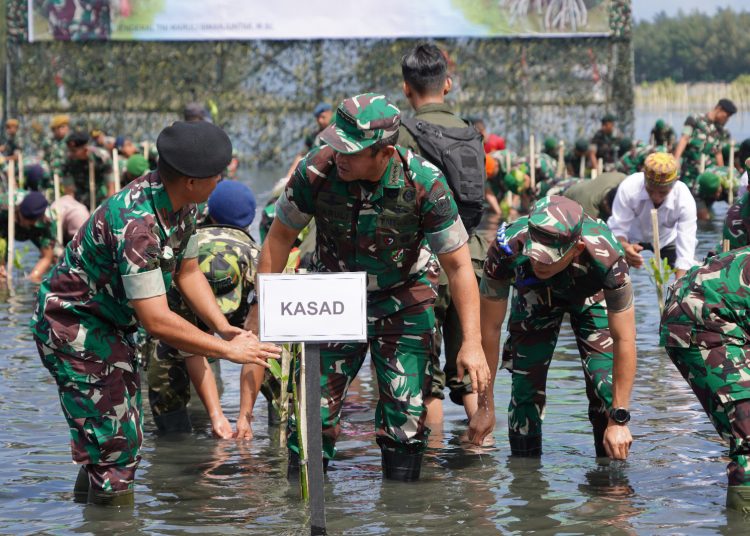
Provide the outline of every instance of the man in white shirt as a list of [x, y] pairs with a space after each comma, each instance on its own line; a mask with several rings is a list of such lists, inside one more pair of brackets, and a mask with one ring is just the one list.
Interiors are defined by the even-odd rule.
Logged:
[[645, 249], [653, 249], [653, 236], [651, 210], [657, 208], [660, 253], [662, 258], [667, 258], [671, 266], [676, 269], [676, 278], [680, 278], [690, 268], [695, 264], [694, 258], [697, 241], [697, 228], [696, 205], [689, 188], [678, 180], [678, 167], [675, 158], [667, 153], [652, 153], [646, 160], [643, 172], [633, 174], [625, 179], [620, 185], [613, 205], [612, 214], [607, 223], [615, 236], [619, 239], [625, 251], [628, 264], [636, 268], [642, 267], [644, 262], [640, 252]]

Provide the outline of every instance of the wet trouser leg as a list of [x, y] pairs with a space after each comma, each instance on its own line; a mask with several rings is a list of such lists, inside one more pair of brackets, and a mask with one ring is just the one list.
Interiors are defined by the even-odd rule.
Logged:
[[546, 401], [546, 378], [564, 314], [564, 308], [549, 305], [548, 295], [543, 290], [541, 295], [535, 291], [526, 291], [522, 293], [514, 293], [511, 305], [511, 313], [508, 326], [509, 334], [503, 349], [503, 367], [511, 369], [512, 375], [511, 396], [508, 417], [509, 437], [512, 454], [520, 456], [539, 456], [542, 452], [542, 423]]
[[[701, 348], [694, 344], [687, 348], [673, 347], [666, 347], [667, 352], [673, 362], [694, 392], [719, 435], [729, 443], [731, 460], [727, 467], [728, 486], [750, 486], [750, 472], [748, 468], [750, 457], [750, 379], [750, 360], [746, 355], [746, 347], [730, 345], [712, 348]], [[695, 338], [701, 338], [699, 332]]]
[[62, 409], [70, 430], [72, 459], [77, 463], [85, 466], [89, 479], [89, 499], [93, 495], [132, 492], [135, 473], [140, 460], [139, 450], [142, 440], [142, 412], [139, 374], [132, 359], [112, 360], [118, 367], [101, 361], [83, 360], [47, 346], [36, 341], [42, 362], [57, 382]]
[[614, 353], [614, 343], [609, 329], [606, 305], [601, 301], [588, 299], [582, 307], [571, 307], [570, 314], [572, 328], [576, 336], [577, 344], [582, 361], [589, 407], [588, 413], [593, 429], [595, 443], [596, 457], [607, 457], [603, 444], [603, 438], [608, 422], [608, 415], [607, 410], [612, 407], [612, 376]]
[[165, 343], [159, 342], [155, 355], [150, 361], [147, 373], [149, 402], [155, 423], [160, 432], [172, 433], [177, 432], [190, 432], [192, 428], [187, 406], [190, 400], [190, 380], [184, 356], [176, 349]]

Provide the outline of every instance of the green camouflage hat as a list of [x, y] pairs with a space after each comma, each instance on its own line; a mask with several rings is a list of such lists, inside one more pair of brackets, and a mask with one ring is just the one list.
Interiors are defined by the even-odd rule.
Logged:
[[543, 146], [543, 150], [548, 153], [556, 151], [559, 145], [558, 140], [551, 136], [544, 139]]
[[553, 195], [545, 197], [536, 202], [532, 208], [528, 218], [528, 239], [523, 250], [523, 254], [531, 259], [544, 264], [551, 264], [560, 260], [577, 242], [581, 236], [584, 218], [582, 207], [574, 201], [560, 196]]
[[242, 270], [239, 265], [239, 258], [233, 249], [229, 246], [214, 242], [209, 242], [199, 245], [199, 265], [207, 280], [213, 292], [220, 310], [223, 314], [228, 315], [236, 311], [241, 305], [243, 287], [242, 282]]
[[357, 153], [381, 140], [398, 133], [400, 125], [400, 110], [383, 95], [372, 93], [366, 93], [345, 100], [337, 107], [333, 122], [321, 133], [321, 140], [331, 146], [335, 151], [346, 154]]

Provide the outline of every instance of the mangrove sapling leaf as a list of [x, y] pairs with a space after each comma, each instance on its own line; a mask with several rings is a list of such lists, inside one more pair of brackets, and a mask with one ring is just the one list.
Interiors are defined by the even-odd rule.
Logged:
[[13, 262], [15, 269], [22, 269], [22, 261], [26, 255], [30, 252], [30, 248], [27, 244], [22, 251], [16, 250], [15, 253]]
[[676, 271], [673, 267], [670, 266], [666, 258], [661, 259], [661, 264], [657, 262], [656, 256], [650, 258], [646, 265], [646, 270], [650, 278], [655, 285], [660, 312], [663, 312], [664, 304], [664, 287], [669, 281], [671, 277]]

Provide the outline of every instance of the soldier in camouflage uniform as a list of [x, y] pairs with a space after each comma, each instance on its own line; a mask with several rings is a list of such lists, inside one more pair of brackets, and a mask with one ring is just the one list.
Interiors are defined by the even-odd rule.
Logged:
[[[23, 241], [30, 240], [39, 250], [40, 255], [39, 259], [27, 277], [32, 282], [39, 283], [54, 261], [54, 251], [56, 240], [56, 225], [49, 209], [48, 203], [44, 195], [39, 192], [29, 192], [16, 208], [16, 222], [15, 237], [16, 241]], [[8, 235], [8, 206], [6, 193], [6, 201], [0, 212], [0, 237], [7, 241]], [[0, 269], [0, 274], [5, 275], [5, 263], [3, 258], [3, 263]]]
[[52, 132], [52, 137], [46, 139], [42, 145], [43, 160], [47, 163], [49, 169], [57, 173], [67, 157], [68, 149], [67, 151], [66, 139], [70, 131], [70, 118], [66, 115], [58, 115], [53, 117], [50, 124], [50, 128]]
[[95, 198], [95, 206], [99, 205], [107, 198], [114, 194], [114, 178], [111, 159], [109, 153], [95, 147], [88, 145], [90, 139], [88, 133], [81, 131], [77, 131], [70, 134], [67, 139], [68, 155], [57, 170], [63, 184], [72, 184], [75, 188], [74, 198], [89, 208], [90, 198], [89, 167], [93, 162], [94, 170]]
[[658, 119], [655, 124], [650, 133], [650, 138], [649, 142], [651, 145], [664, 146], [666, 151], [670, 151], [675, 146], [676, 138], [675, 132], [671, 125], [666, 124], [665, 120]]
[[[254, 284], [259, 248], [247, 231], [255, 216], [255, 200], [251, 190], [244, 184], [233, 181], [223, 181], [217, 185], [208, 202], [208, 221], [196, 230], [199, 251], [198, 262], [216, 298], [217, 304], [231, 325], [242, 328], [249, 309], [249, 299], [255, 299]], [[155, 359], [150, 362], [148, 370], [149, 400], [155, 423], [161, 432], [190, 432], [192, 428], [187, 408], [190, 398], [190, 384], [191, 380], [209, 415], [214, 436], [222, 438], [233, 437], [231, 427], [222, 410], [214, 372], [204, 356], [181, 352], [163, 340], [157, 346]], [[208, 333], [208, 328], [188, 306], [177, 287], [173, 285], [166, 294], [170, 309]], [[252, 404], [238, 419], [238, 427], [248, 428], [252, 413]], [[257, 367], [262, 382], [264, 366]]]
[[[131, 336], [141, 324], [150, 335], [192, 354], [226, 358], [239, 363], [256, 362], [279, 355], [278, 347], [260, 343], [255, 336], [230, 325], [213, 300], [209, 286], [197, 263], [198, 249], [195, 234], [194, 203], [207, 199], [231, 156], [231, 142], [222, 130], [208, 123], [176, 123], [162, 131], [157, 142], [161, 158], [159, 170], [136, 180], [101, 206], [65, 249], [64, 255], [41, 284], [30, 325], [42, 362], [57, 382], [62, 408], [70, 429], [73, 460], [82, 466], [75, 486], [76, 498], [99, 504], [132, 505], [134, 476], [139, 462], [142, 431], [140, 373]], [[208, 335], [169, 310], [165, 293], [174, 280], [198, 316], [225, 340]]]
[[[576, 140], [574, 146], [567, 151], [564, 158], [567, 169], [568, 176], [580, 177], [578, 176], [582, 175], [586, 176], [589, 144], [588, 140], [581, 138]], [[581, 173], [581, 162], [583, 159], [583, 173]]]
[[[546, 400], [546, 379], [564, 315], [569, 313], [584, 368], [590, 420], [593, 427], [597, 456], [626, 459], [632, 439], [627, 424], [629, 417], [628, 407], [636, 363], [633, 293], [624, 253], [619, 243], [604, 223], [585, 216], [580, 205], [564, 197], [552, 196], [540, 199], [533, 207], [529, 216], [500, 227], [486, 259], [480, 289], [481, 294], [482, 344], [494, 378], [498, 364], [500, 334], [505, 317], [511, 285], [517, 288], [512, 300], [507, 339], [502, 354], [502, 366], [513, 373], [508, 419], [511, 454], [519, 456], [539, 456], [542, 452], [542, 422]], [[479, 397], [485, 401], [470, 422], [469, 438], [481, 443], [495, 425], [493, 394], [490, 388]]]
[[615, 172], [605, 172], [594, 180], [576, 179], [574, 183], [563, 189], [559, 194], [580, 204], [585, 214], [596, 220], [601, 220], [606, 222], [611, 215], [615, 197], [619, 186], [626, 177], [623, 173]]
[[40, 9], [43, 15], [48, 19], [50, 31], [55, 40], [73, 41], [108, 40], [111, 32], [110, 0], [42, 0]]
[[750, 305], [747, 288], [750, 283], [750, 249], [745, 247], [712, 257], [705, 264], [693, 268], [672, 286], [662, 315], [660, 344], [664, 346], [670, 358], [692, 389], [721, 438], [729, 443], [730, 462], [727, 467], [728, 486], [726, 502], [728, 508], [750, 513], [750, 382], [747, 354], [750, 343], [750, 326], [746, 312]]
[[11, 118], [6, 121], [5, 128], [5, 133], [0, 142], [0, 153], [6, 157], [6, 159], [16, 159], [15, 151], [22, 151], [22, 147], [18, 135], [19, 123], [18, 119]]
[[693, 189], [700, 171], [701, 155], [706, 155], [706, 165], [708, 166], [712, 161], [719, 166], [724, 166], [723, 158], [721, 154], [721, 145], [725, 136], [724, 126], [732, 115], [737, 111], [736, 106], [729, 99], [721, 99], [713, 109], [705, 115], [690, 116], [686, 119], [682, 134], [674, 153], [678, 160], [682, 158], [680, 179]]
[[591, 139], [589, 145], [589, 162], [592, 169], [598, 169], [598, 160], [602, 159], [605, 172], [614, 170], [616, 162], [619, 158], [618, 153], [618, 139], [615, 134], [615, 125], [616, 117], [612, 114], [607, 114], [602, 117], [601, 123], [601, 127], [594, 135]]
[[[336, 110], [334, 121], [321, 135], [326, 145], [311, 151], [298, 165], [277, 204], [276, 217], [263, 246], [258, 272], [281, 272], [298, 233], [314, 216], [318, 229], [313, 270], [325, 272], [366, 271], [368, 280], [368, 343], [327, 344], [321, 347], [323, 449], [326, 460], [334, 457], [342, 404], [349, 385], [363, 363], [368, 347], [376, 370], [380, 394], [376, 415], [377, 441], [382, 450], [384, 477], [406, 481], [418, 479], [429, 429], [425, 425], [425, 398], [430, 394], [432, 373], [431, 348], [435, 321], [433, 309], [437, 285], [435, 254], [448, 275], [461, 323], [463, 342], [457, 361], [460, 377], [469, 373], [474, 391], [480, 385], [484, 389], [489, 373], [479, 342], [477, 285], [466, 243], [468, 237], [445, 179], [436, 167], [396, 144], [401, 112], [382, 95], [368, 93], [344, 100]], [[298, 449], [294, 422], [290, 422], [290, 467], [295, 463]]]
[[693, 194], [695, 198], [697, 211], [697, 219], [700, 221], [710, 221], [713, 217], [712, 206], [717, 201], [728, 201], [729, 188], [733, 188], [735, 196], [738, 189], [738, 182], [736, 178], [731, 181], [735, 184], [730, 184], [729, 168], [725, 166], [719, 166], [711, 165], [701, 174], [697, 178]]
[[[730, 250], [738, 249], [745, 246], [750, 245], [750, 192], [747, 191], [728, 209], [724, 222], [722, 234], [722, 238], [728, 241]], [[750, 157], [745, 163], [745, 169], [750, 171]], [[717, 251], [722, 251], [721, 244], [717, 247]]]

